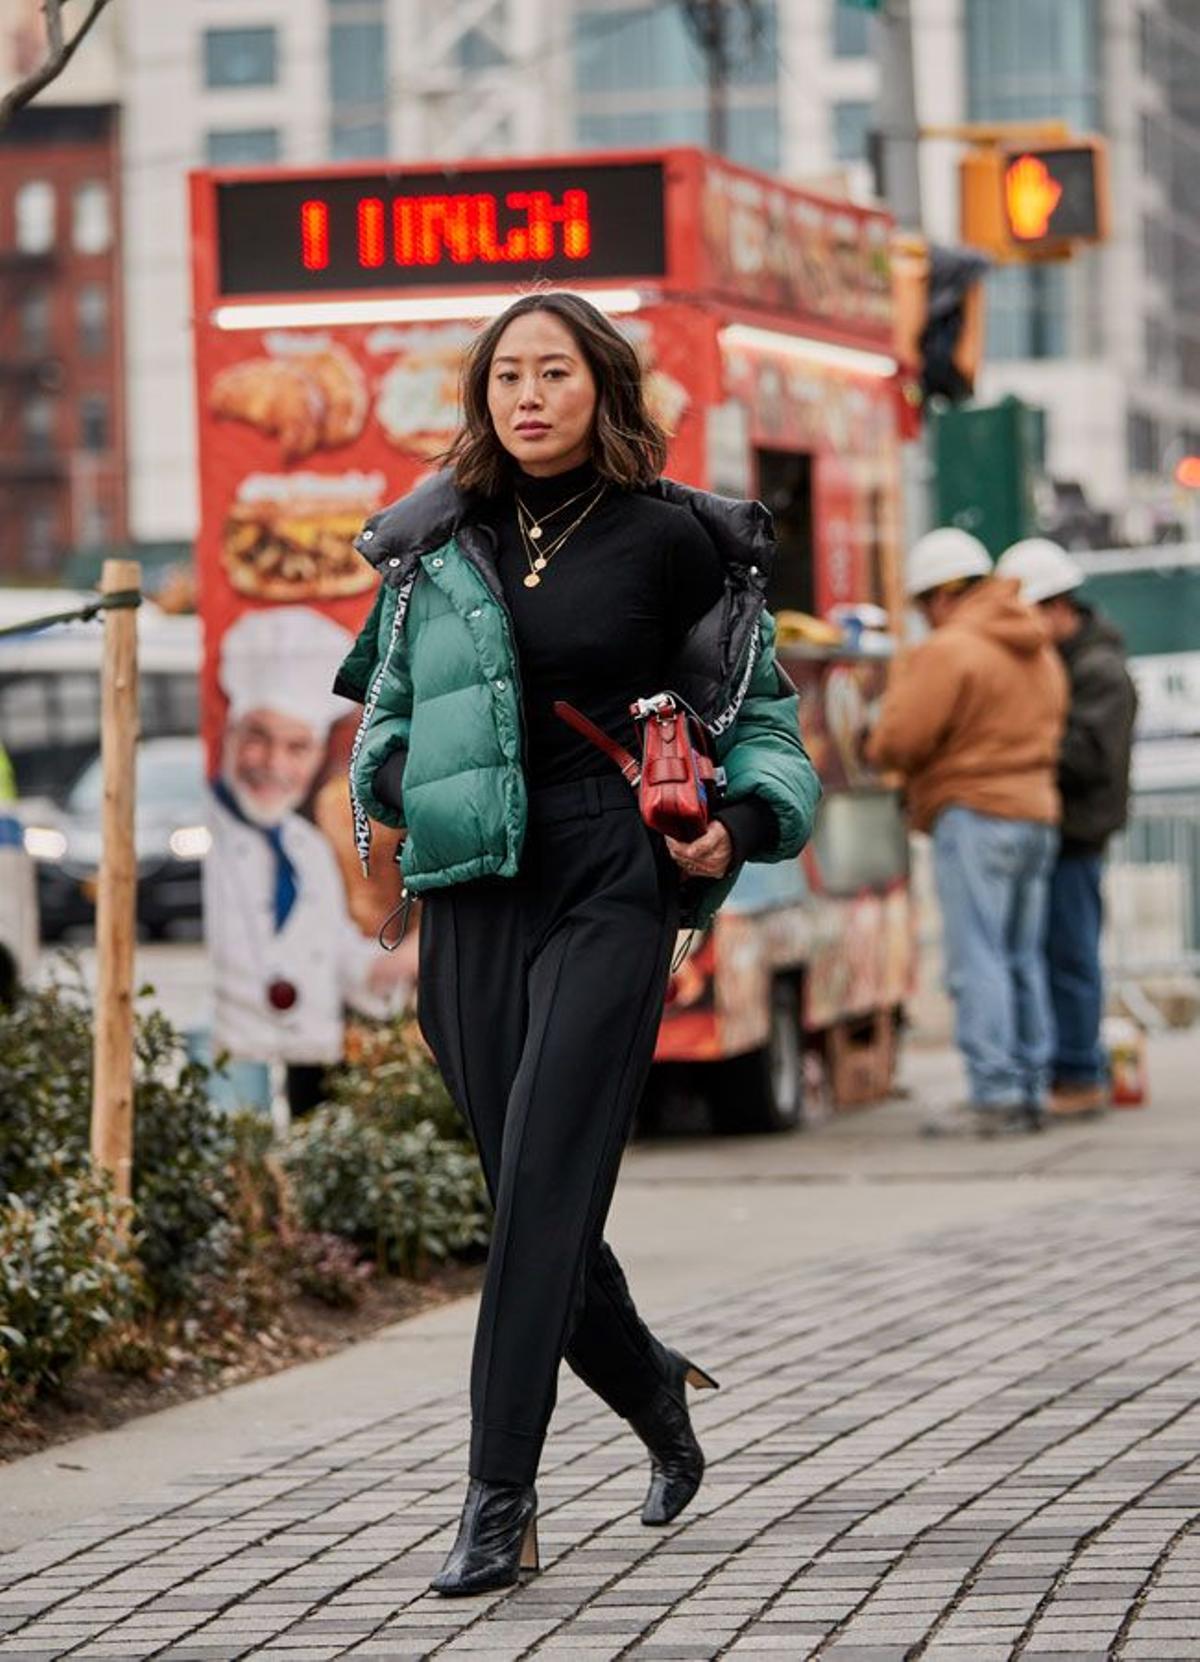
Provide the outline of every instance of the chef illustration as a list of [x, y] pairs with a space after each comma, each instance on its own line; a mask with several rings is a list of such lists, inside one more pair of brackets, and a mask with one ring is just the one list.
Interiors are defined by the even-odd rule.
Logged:
[[312, 1110], [323, 1098], [326, 1069], [344, 1056], [344, 1006], [381, 1018], [401, 1009], [410, 990], [408, 969], [358, 930], [348, 911], [344, 884], [333, 849], [322, 832], [297, 811], [309, 796], [323, 762], [330, 727], [356, 707], [327, 690], [353, 638], [332, 620], [306, 606], [278, 605], [246, 613], [230, 627], [220, 643], [219, 682], [229, 703], [218, 772], [211, 782], [213, 843], [204, 874], [206, 926], [215, 982], [214, 1047], [240, 1061], [285, 1063], [289, 1108], [294, 1118]]

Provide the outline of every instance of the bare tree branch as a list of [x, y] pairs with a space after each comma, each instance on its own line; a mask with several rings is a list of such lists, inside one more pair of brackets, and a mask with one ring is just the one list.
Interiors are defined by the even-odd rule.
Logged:
[[39, 66], [10, 89], [0, 101], [0, 129], [6, 126], [17, 111], [32, 101], [40, 91], [60, 76], [110, 0], [91, 0], [86, 16], [76, 32], [67, 39], [65, 35], [62, 12], [67, 0], [42, 0], [47, 26], [47, 55]]

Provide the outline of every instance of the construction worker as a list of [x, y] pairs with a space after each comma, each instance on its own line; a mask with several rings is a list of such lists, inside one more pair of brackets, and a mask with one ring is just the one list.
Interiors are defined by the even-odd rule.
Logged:
[[912, 824], [932, 836], [934, 873], [942, 916], [947, 985], [956, 1006], [956, 1037], [969, 1077], [969, 1100], [926, 1124], [928, 1132], [995, 1132], [1041, 1128], [1052, 1048], [1052, 1031], [1042, 941], [1060, 809], [1055, 770], [1067, 699], [1066, 676], [1037, 616], [1019, 598], [1017, 582], [993, 577], [990, 556], [979, 541], [960, 529], [944, 528], [922, 537], [911, 551], [905, 574], [906, 593], [930, 626], [930, 635], [896, 661], [866, 755], [876, 766], [902, 774]]
[[1083, 573], [1060, 546], [1046, 539], [1029, 539], [1012, 546], [1001, 558], [997, 571], [1020, 582], [1023, 600], [1037, 609], [1062, 658], [1070, 683], [1070, 699], [1058, 773], [1063, 809], [1060, 849], [1051, 879], [1046, 950], [1056, 1036], [1049, 1110], [1062, 1117], [1096, 1113], [1107, 1105], [1107, 1065], [1100, 1042], [1103, 990], [1100, 954], [1103, 859], [1108, 838], [1123, 826], [1127, 816], [1132, 739], [1137, 701], [1120, 634], [1113, 625], [1076, 597]]

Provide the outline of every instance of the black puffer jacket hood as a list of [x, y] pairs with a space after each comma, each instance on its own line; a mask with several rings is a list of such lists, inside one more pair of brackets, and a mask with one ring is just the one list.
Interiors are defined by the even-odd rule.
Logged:
[[[736, 698], [739, 680], [752, 668], [752, 653], [774, 553], [772, 517], [760, 502], [722, 497], [663, 478], [645, 488], [648, 493], [690, 510], [712, 541], [724, 567], [725, 589], [722, 599], [694, 625], [682, 643], [668, 677], [670, 685], [715, 733], [722, 731]], [[454, 538], [503, 604], [494, 566], [494, 538], [487, 523], [488, 499], [462, 491], [449, 471], [442, 471], [368, 520], [355, 545], [390, 586], [400, 587], [420, 558]]]

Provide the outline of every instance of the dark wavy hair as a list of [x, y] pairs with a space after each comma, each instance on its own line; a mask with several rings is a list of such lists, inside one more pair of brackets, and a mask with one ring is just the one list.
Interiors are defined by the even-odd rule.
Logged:
[[645, 406], [641, 369], [635, 349], [603, 312], [579, 294], [548, 289], [523, 295], [482, 330], [465, 355], [461, 381], [462, 425], [441, 461], [452, 469], [459, 487], [493, 497], [509, 481], [515, 463], [498, 438], [489, 412], [487, 394], [492, 361], [500, 338], [514, 319], [540, 310], [553, 315], [567, 328], [592, 373], [598, 395], [592, 432], [592, 460], [600, 476], [625, 489], [649, 484], [661, 474], [667, 455], [667, 435]]

